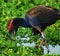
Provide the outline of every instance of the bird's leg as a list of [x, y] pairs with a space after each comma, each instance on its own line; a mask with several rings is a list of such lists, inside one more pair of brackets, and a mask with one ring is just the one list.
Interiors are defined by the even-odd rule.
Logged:
[[43, 38], [39, 45], [39, 47], [41, 47], [44, 41]]
[[46, 41], [46, 36], [44, 32], [45, 31], [41, 31], [43, 30], [38, 26], [34, 26], [33, 23], [30, 22], [30, 23], [32, 26], [33, 27], [38, 30], [41, 34], [43, 38], [39, 46], [40, 47], [41, 47], [44, 41], [45, 41], [48, 52], [49, 52], [48, 45]]
[[43, 43], [46, 39], [46, 37], [44, 33], [45, 32], [41, 32], [42, 37], [43, 37], [41, 42], [40, 43], [39, 47], [41, 47]]
[[46, 47], [49, 54], [49, 47], [47, 41], [45, 39]]
[[43, 38], [39, 46], [40, 48], [42, 46], [43, 42], [45, 42], [48, 53], [49, 53], [49, 51], [48, 44], [46, 40], [46, 36], [44, 32], [41, 32], [41, 34]]

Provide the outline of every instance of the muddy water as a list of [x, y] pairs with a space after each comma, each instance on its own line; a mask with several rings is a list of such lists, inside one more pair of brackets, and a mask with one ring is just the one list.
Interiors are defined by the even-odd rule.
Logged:
[[[49, 50], [50, 50], [49, 54], [60, 54], [60, 46], [58, 44], [53, 47], [52, 45], [49, 45]], [[30, 42], [26, 43], [22, 42], [23, 47], [28, 46], [33, 47], [37, 46], [36, 45], [34, 41], [32, 43], [28, 43]], [[19, 36], [18, 35], [16, 39], [19, 40], [20, 39], [22, 41], [26, 40], [29, 41], [30, 39], [27, 35], [25, 36], [26, 38], [22, 38]], [[42, 46], [44, 51], [44, 55], [45, 54], [47, 53], [47, 49], [46, 46]], [[15, 45], [20, 46], [20, 44], [18, 43]], [[26, 37], [26, 36], [27, 36], [28, 37]]]

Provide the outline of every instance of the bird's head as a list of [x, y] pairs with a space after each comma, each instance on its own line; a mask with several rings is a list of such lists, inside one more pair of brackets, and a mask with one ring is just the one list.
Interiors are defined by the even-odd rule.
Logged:
[[12, 34], [15, 35], [17, 31], [18, 27], [14, 24], [14, 20], [13, 19], [9, 21], [7, 27], [9, 34], [10, 39], [12, 40]]

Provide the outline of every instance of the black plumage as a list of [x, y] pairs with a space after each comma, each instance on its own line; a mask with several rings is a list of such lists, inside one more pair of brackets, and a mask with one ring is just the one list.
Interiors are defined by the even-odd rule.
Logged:
[[[34, 19], [35, 21], [35, 19], [39, 22], [38, 26], [40, 26], [43, 30], [48, 26], [49, 26], [53, 24], [59, 19], [60, 19], [60, 14], [58, 13], [60, 13], [57, 9], [49, 7], [50, 6], [44, 6], [38, 5], [40, 6], [37, 6], [33, 8], [27, 12], [29, 16], [31, 16], [30, 20]], [[31, 23], [35, 24], [32, 22], [31, 22]]]

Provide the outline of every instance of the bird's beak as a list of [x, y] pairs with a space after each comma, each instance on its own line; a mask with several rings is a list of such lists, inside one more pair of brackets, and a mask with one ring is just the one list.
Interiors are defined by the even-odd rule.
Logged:
[[12, 35], [10, 33], [9, 36], [10, 40], [14, 40], [12, 38]]
[[16, 33], [16, 31], [13, 31], [13, 35], [17, 34]]
[[14, 31], [10, 33], [9, 32], [9, 36], [10, 40], [14, 41], [13, 37], [15, 36], [16, 32]]

